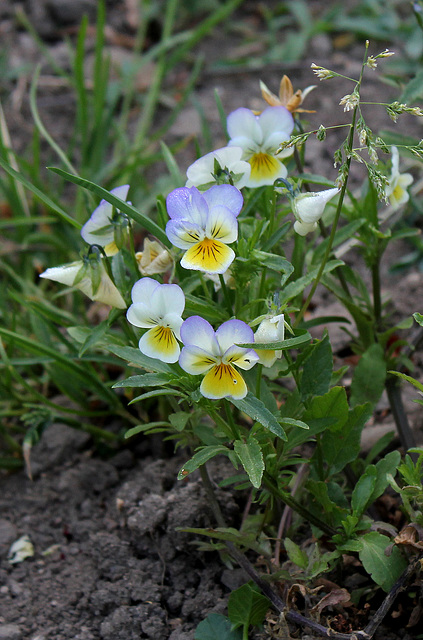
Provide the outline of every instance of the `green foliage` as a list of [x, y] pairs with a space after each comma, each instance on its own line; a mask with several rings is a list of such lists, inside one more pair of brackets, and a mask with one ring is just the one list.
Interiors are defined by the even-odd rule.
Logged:
[[242, 630], [238, 628], [236, 629], [232, 629], [232, 625], [230, 619], [220, 614], [214, 613], [210, 613], [196, 628], [194, 636], [194, 640], [242, 640]]
[[251, 625], [257, 626], [262, 624], [267, 611], [270, 607], [270, 603], [268, 599], [260, 593], [255, 585], [253, 586], [248, 583], [232, 592], [229, 598], [228, 605], [228, 615], [234, 629], [239, 627], [243, 629], [243, 639], [248, 640], [248, 630]]

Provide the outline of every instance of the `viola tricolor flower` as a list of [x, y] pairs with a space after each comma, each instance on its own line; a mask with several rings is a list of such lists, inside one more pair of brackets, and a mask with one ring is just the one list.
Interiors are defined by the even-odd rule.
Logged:
[[185, 306], [185, 297], [181, 288], [175, 284], [160, 284], [155, 280], [147, 277], [141, 279], [133, 286], [131, 294], [133, 303], [127, 311], [127, 318], [130, 323], [138, 327], [149, 329], [141, 338], [139, 342], [139, 348], [142, 353], [150, 357], [172, 364], [178, 360], [180, 352], [178, 341], [180, 337], [180, 328], [183, 321], [181, 316]]
[[186, 187], [178, 188], [171, 192], [167, 198], [167, 211], [171, 219], [166, 225], [166, 233], [172, 244], [186, 251], [181, 261], [181, 265], [185, 268], [210, 273], [223, 274], [235, 258], [235, 253], [228, 245], [236, 240], [238, 236], [238, 226], [237, 217], [243, 205], [243, 196], [236, 187], [227, 184], [214, 186], [202, 193], [195, 187]]
[[[112, 255], [118, 251], [115, 241], [115, 231], [119, 225], [112, 217], [119, 214], [109, 202], [102, 200], [89, 219], [83, 226], [81, 230], [81, 236], [88, 244], [93, 245], [95, 244], [104, 247], [107, 254]], [[129, 185], [124, 185], [113, 189], [109, 192], [125, 202], [129, 189]]]
[[98, 260], [92, 260], [78, 261], [60, 266], [49, 268], [44, 272], [40, 274], [40, 277], [48, 279], [70, 286], [76, 287], [91, 299], [123, 310], [127, 305], [117, 288], [106, 271], [103, 261], [100, 257]]
[[318, 192], [312, 192], [302, 193], [291, 199], [291, 205], [296, 221], [294, 224], [294, 230], [300, 235], [304, 236], [308, 233], [316, 229], [317, 223], [322, 216], [327, 202], [335, 196], [339, 192], [337, 188], [333, 188]]
[[[280, 314], [275, 316], [269, 316], [263, 319], [254, 335], [254, 340], [258, 347], [260, 343], [265, 343], [278, 342], [284, 340], [284, 314]], [[255, 350], [259, 357], [259, 363], [267, 367], [271, 367], [277, 359], [281, 358], [282, 354], [281, 350], [262, 349], [256, 348]]]
[[[187, 170], [187, 178], [186, 187], [206, 188], [211, 186], [211, 183], [229, 183], [229, 178], [233, 181], [230, 183], [240, 189], [248, 183], [251, 171], [251, 167], [249, 163], [241, 159], [243, 151], [240, 147], [224, 147], [213, 151], [196, 160]], [[220, 167], [216, 176], [216, 162]]]
[[200, 391], [203, 396], [210, 399], [218, 399], [226, 397], [241, 399], [245, 397], [248, 390], [245, 382], [242, 376], [235, 367], [248, 370], [254, 366], [258, 359], [256, 352], [252, 349], [238, 347], [237, 344], [254, 342], [254, 335], [252, 329], [245, 323], [236, 319], [230, 320], [222, 324], [215, 332], [210, 324], [204, 319], [198, 316], [192, 316], [183, 322], [181, 329], [181, 337], [184, 344], [179, 360], [180, 367], [192, 375], [205, 374], [200, 387]]
[[229, 146], [241, 147], [243, 151], [242, 159], [247, 161], [251, 166], [251, 174], [246, 186], [255, 187], [266, 185], [271, 185], [279, 178], [287, 178], [287, 169], [280, 159], [293, 154], [293, 149], [288, 149], [277, 154], [278, 149], [281, 144], [289, 140], [294, 127], [294, 121], [290, 112], [283, 106], [267, 107], [260, 115], [255, 115], [251, 110], [244, 108], [237, 109], [228, 116], [227, 123], [228, 133], [230, 137]]
[[391, 150], [392, 154], [392, 164], [391, 175], [389, 181], [389, 183], [386, 188], [385, 194], [394, 210], [398, 209], [403, 204], [409, 200], [409, 194], [406, 188], [413, 183], [413, 176], [409, 173], [400, 174], [399, 169], [399, 154], [396, 146], [392, 146]]

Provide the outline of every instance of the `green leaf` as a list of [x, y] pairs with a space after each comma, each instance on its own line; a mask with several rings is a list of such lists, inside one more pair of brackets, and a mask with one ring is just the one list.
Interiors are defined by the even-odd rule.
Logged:
[[270, 269], [275, 271], [284, 275], [284, 278], [287, 279], [293, 273], [294, 269], [293, 265], [287, 260], [281, 256], [275, 254], [269, 253], [262, 251], [257, 250], [253, 252], [254, 257], [262, 264]]
[[303, 400], [310, 396], [321, 396], [328, 392], [332, 375], [333, 363], [333, 359], [331, 346], [328, 335], [324, 335], [326, 336], [314, 345], [310, 355], [306, 359], [303, 365], [303, 373], [301, 379], [300, 387], [301, 395]]
[[416, 311], [413, 315], [413, 317], [417, 323], [421, 326], [423, 326], [423, 315], [417, 312]]
[[243, 627], [244, 631], [244, 635], [246, 638], [245, 631], [251, 625], [261, 625], [270, 606], [270, 601], [264, 596], [254, 587], [249, 584], [245, 584], [231, 593], [228, 602], [228, 614], [234, 628], [235, 627]]
[[382, 346], [378, 344], [373, 344], [364, 352], [354, 372], [351, 388], [351, 394], [350, 401], [352, 407], [366, 402], [377, 403], [384, 389], [386, 377], [386, 363]]
[[159, 373], [172, 373], [172, 368], [167, 364], [157, 359], [154, 359], [144, 355], [139, 349], [132, 347], [122, 347], [112, 345], [114, 346], [108, 346], [108, 349], [117, 356], [130, 363], [141, 367], [148, 371]]
[[245, 413], [257, 422], [258, 422], [277, 436], [284, 440], [287, 439], [285, 432], [274, 415], [265, 407], [265, 405], [250, 392], [248, 392], [247, 396], [241, 400], [231, 398], [230, 401], [241, 411]]
[[341, 429], [348, 419], [348, 415], [349, 409], [346, 391], [344, 387], [335, 386], [326, 394], [314, 397], [311, 402], [310, 408], [306, 412], [303, 419], [307, 422], [311, 419], [325, 419], [330, 418], [334, 419], [327, 427], [332, 431], [337, 431]]
[[405, 569], [407, 568], [408, 563], [395, 546], [392, 550], [392, 552], [388, 557], [385, 552], [391, 542], [388, 537], [377, 532], [372, 531], [363, 535], [359, 540], [361, 547], [359, 553], [359, 557], [365, 569], [371, 576], [375, 583], [382, 587], [385, 591], [389, 591]]
[[211, 613], [195, 628], [194, 640], [242, 640], [242, 631], [239, 629], [232, 630], [232, 626], [229, 618], [217, 613]]
[[361, 516], [369, 503], [376, 485], [377, 475], [377, 471], [375, 465], [370, 465], [359, 479], [352, 493], [351, 504], [354, 515], [358, 518]]
[[250, 436], [247, 442], [242, 442], [239, 440], [234, 441], [234, 450], [241, 463], [248, 475], [253, 486], [256, 488], [260, 487], [263, 474], [265, 468], [262, 451], [260, 446], [256, 439]]
[[331, 475], [340, 471], [350, 462], [356, 459], [360, 452], [360, 447], [361, 433], [365, 424], [370, 418], [372, 414], [372, 406], [369, 402], [365, 404], [357, 406], [349, 412], [347, 421], [340, 431], [333, 432], [328, 430], [323, 434], [321, 442], [321, 450], [323, 454]]
[[214, 457], [220, 454], [226, 455], [230, 454], [228, 448], [222, 445], [210, 445], [212, 446], [207, 446], [196, 452], [192, 458], [186, 462], [179, 472], [177, 478], [178, 476], [179, 481], [197, 469], [204, 464], [209, 460]]
[[112, 386], [112, 388], [141, 387], [163, 386], [163, 385], [171, 383], [175, 379], [173, 375], [160, 373], [149, 373], [145, 374], [132, 376], [124, 380], [119, 381]]
[[305, 552], [301, 550], [299, 546], [294, 542], [287, 537], [284, 537], [284, 544], [286, 552], [290, 561], [304, 570], [306, 570], [308, 566], [308, 558]]
[[301, 345], [304, 345], [311, 340], [311, 336], [308, 331], [302, 329], [296, 331], [296, 335], [292, 338], [285, 339], [285, 340], [266, 343], [241, 343], [237, 345], [243, 348], [251, 348], [253, 349], [258, 347], [261, 349], [282, 350], [297, 348]]
[[132, 205], [116, 196], [100, 186], [90, 181], [77, 176], [55, 167], [47, 167], [52, 171], [73, 183], [83, 187], [94, 193], [111, 204], [130, 218], [139, 224], [169, 248], [170, 243], [166, 235], [165, 231], [146, 215], [140, 212]]
[[419, 382], [419, 381], [408, 375], [395, 371], [391, 370], [387, 373], [394, 375], [410, 383], [421, 392], [423, 392], [423, 384]]

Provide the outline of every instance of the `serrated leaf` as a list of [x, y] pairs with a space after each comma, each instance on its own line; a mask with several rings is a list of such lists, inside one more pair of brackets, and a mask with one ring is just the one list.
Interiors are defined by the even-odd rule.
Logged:
[[287, 439], [285, 432], [274, 415], [265, 407], [265, 405], [250, 392], [248, 392], [247, 396], [241, 400], [231, 398], [230, 400], [237, 408], [245, 413], [257, 422], [261, 424], [283, 440]]
[[234, 450], [249, 477], [252, 484], [256, 489], [260, 487], [263, 474], [265, 467], [261, 447], [255, 438], [249, 437], [248, 442], [242, 442], [239, 440], [234, 441]]
[[396, 581], [407, 567], [408, 563], [402, 555], [398, 548], [394, 547], [391, 554], [388, 557], [385, 552], [391, 542], [389, 538], [377, 532], [372, 531], [361, 536], [359, 540], [361, 547], [359, 553], [359, 557], [365, 569], [371, 576], [375, 583], [382, 587], [385, 591], [389, 591]]
[[309, 419], [333, 418], [332, 423], [327, 427], [332, 431], [337, 431], [341, 429], [348, 419], [348, 414], [349, 410], [347, 397], [345, 387], [334, 386], [327, 394], [314, 397], [311, 402], [310, 407], [306, 412], [303, 419], [308, 422]]

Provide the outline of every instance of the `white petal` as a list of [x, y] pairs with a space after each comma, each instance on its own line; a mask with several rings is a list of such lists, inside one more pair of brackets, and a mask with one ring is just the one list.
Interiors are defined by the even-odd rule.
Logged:
[[40, 277], [52, 280], [69, 286], [73, 286], [75, 279], [83, 265], [82, 261], [75, 262], [56, 267], [48, 268], [47, 270], [40, 274]]
[[228, 133], [231, 139], [243, 137], [248, 138], [256, 143], [261, 144], [263, 137], [257, 118], [250, 109], [240, 108], [229, 114], [227, 121], [227, 127]]
[[137, 281], [134, 285], [131, 292], [131, 296], [133, 303], [142, 303], [147, 304], [156, 288], [160, 285], [156, 280], [148, 277], [144, 277]]

